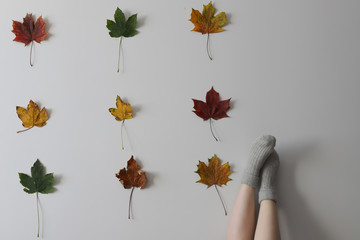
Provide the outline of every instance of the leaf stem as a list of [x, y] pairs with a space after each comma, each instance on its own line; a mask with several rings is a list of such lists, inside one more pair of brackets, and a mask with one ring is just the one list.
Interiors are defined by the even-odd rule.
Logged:
[[33, 44], [33, 40], [31, 43], [30, 56], [30, 66], [33, 67], [32, 60], [32, 56]]
[[209, 32], [207, 35], [207, 51], [208, 57], [211, 59], [209, 60], [213, 60], [212, 56], [210, 55], [209, 46]]
[[29, 128], [22, 130], [16, 132], [19, 133], [27, 131], [32, 128], [33, 128], [33, 126]]
[[122, 39], [122, 35], [120, 38], [119, 48], [118, 63], [118, 68], [117, 72], [119, 72], [120, 66], [120, 59], [121, 49]]
[[210, 128], [212, 135], [215, 139], [217, 142], [218, 140], [215, 136], [212, 129], [212, 118], [209, 119], [210, 123]]
[[227, 216], [227, 213], [225, 205], [221, 196], [218, 190], [217, 185], [215, 185], [215, 188], [218, 194], [222, 204], [225, 212], [225, 216]]
[[38, 192], [36, 192], [37, 204], [37, 217], [38, 227], [37, 238], [39, 238], [40, 227], [40, 223], [39, 208], [39, 203]]
[[131, 205], [133, 192], [135, 188], [136, 187], [132, 187], [132, 188], [129, 200], [129, 204], [128, 215], [128, 219], [130, 219]]
[[125, 120], [125, 118], [122, 122], [121, 127], [121, 136], [122, 146], [122, 150], [124, 150], [123, 137], [123, 128]]

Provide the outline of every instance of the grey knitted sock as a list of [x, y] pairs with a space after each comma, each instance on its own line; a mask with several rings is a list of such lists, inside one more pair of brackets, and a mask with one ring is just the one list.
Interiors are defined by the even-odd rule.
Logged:
[[274, 150], [275, 145], [276, 141], [275, 137], [270, 135], [266, 135], [256, 139], [252, 146], [250, 150], [248, 161], [241, 182], [255, 188], [258, 188], [260, 184], [260, 169], [262, 168], [265, 161]]
[[259, 192], [259, 202], [260, 204], [262, 200], [272, 200], [277, 201], [277, 193], [276, 189], [275, 182], [276, 177], [279, 166], [279, 159], [278, 155], [275, 150], [269, 157], [266, 161], [262, 169], [261, 174], [261, 184]]

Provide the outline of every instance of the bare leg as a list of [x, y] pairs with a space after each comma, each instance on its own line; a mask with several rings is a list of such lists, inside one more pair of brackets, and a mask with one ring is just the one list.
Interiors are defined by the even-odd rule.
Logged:
[[260, 184], [260, 171], [266, 160], [274, 150], [274, 148], [276, 141], [275, 137], [268, 135], [257, 138], [251, 147], [248, 160], [242, 178], [242, 184], [231, 215], [227, 235], [227, 240], [253, 240], [255, 231], [255, 190]]
[[271, 200], [265, 200], [261, 201], [259, 214], [255, 235], [255, 240], [280, 240], [280, 233], [277, 215], [276, 209], [276, 205], [275, 201]]
[[259, 197], [260, 207], [257, 225], [255, 235], [255, 240], [280, 240], [280, 234], [277, 214], [276, 207], [277, 191], [275, 181], [280, 162], [278, 154], [274, 151], [269, 157], [266, 161], [263, 167], [261, 175], [261, 184], [259, 192]]
[[227, 234], [227, 240], [253, 240], [255, 229], [255, 188], [249, 186], [245, 184], [242, 184], [237, 198], [233, 209], [231, 215], [228, 229]]

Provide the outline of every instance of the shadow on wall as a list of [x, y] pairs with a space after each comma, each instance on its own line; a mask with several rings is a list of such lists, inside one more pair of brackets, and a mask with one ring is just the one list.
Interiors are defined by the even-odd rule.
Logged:
[[313, 157], [318, 149], [316, 143], [301, 144], [297, 143], [295, 147], [293, 144], [279, 150], [281, 164], [280, 164], [278, 184], [279, 190], [279, 207], [280, 225], [282, 237], [283, 240], [327, 240], [331, 239], [322, 228], [315, 215], [310, 209], [305, 198], [298, 191], [295, 177], [296, 173], [296, 169], [299, 163], [303, 164], [307, 161], [313, 161], [317, 159]]

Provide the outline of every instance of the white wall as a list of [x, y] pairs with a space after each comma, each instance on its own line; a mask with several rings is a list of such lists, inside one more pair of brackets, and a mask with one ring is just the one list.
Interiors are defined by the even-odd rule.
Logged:
[[[189, 20], [191, 8], [200, 9], [206, 1], [191, 0], [179, 1], [160, 0], [118, 1], [49, 1], [1, 0], [0, 5], [0, 77], [1, 81], [0, 96], [1, 117], [0, 124], [0, 188], [2, 193], [0, 208], [0, 239], [36, 239], [36, 213], [35, 196], [26, 194], [19, 182], [17, 172], [27, 172], [38, 157], [57, 178], [57, 193], [41, 196], [43, 239], [176, 239], [225, 239], [228, 217], [225, 217], [215, 189], [196, 183], [198, 176], [194, 173], [198, 160], [205, 161], [215, 153], [224, 161], [230, 162], [234, 172], [228, 185], [220, 190], [230, 211], [233, 206], [250, 145], [256, 136], [269, 133], [278, 137], [277, 148], [281, 157], [279, 214], [283, 239], [305, 239], [354, 240], [359, 238], [358, 218], [360, 214], [359, 201], [359, 111], [360, 1], [311, 0], [296, 1], [214, 1], [216, 9], [227, 12], [229, 21], [225, 32], [210, 36], [214, 60], [210, 62], [205, 52], [206, 36], [190, 31], [193, 27]], [[28, 66], [29, 48], [13, 41], [12, 20], [21, 20], [27, 12], [43, 16], [49, 26], [50, 37], [40, 45], [36, 44], [34, 68]], [[215, 142], [211, 137], [208, 124], [193, 114], [191, 98], [203, 99], [212, 85], [224, 99], [232, 97], [231, 117], [217, 121], [213, 126], [222, 142]], [[118, 40], [109, 38], [105, 24], [118, 6], [128, 15], [138, 13], [140, 25], [138, 36], [123, 41], [125, 68], [123, 73], [116, 73]], [[123, 188], [113, 174], [124, 167], [132, 153], [147, 172], [150, 183], [146, 190], [135, 189], [133, 201], [134, 220], [127, 220], [127, 204], [130, 191]], [[15, 111], [15, 105], [26, 106], [30, 98], [49, 109], [50, 117], [47, 126], [16, 135], [22, 127]], [[116, 95], [120, 95], [134, 106], [136, 118], [126, 121], [125, 150], [121, 150], [120, 126], [107, 111], [114, 106]]]

